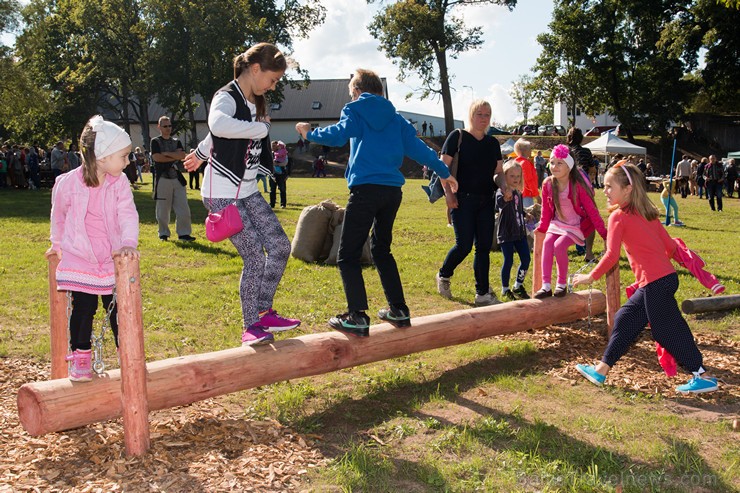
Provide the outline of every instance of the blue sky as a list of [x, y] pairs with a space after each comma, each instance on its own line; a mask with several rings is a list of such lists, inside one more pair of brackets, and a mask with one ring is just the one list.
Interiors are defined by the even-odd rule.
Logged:
[[[448, 60], [449, 69], [454, 78], [451, 83], [453, 89], [453, 108], [455, 118], [465, 120], [468, 106], [473, 99], [482, 98], [491, 103], [494, 121], [503, 124], [511, 124], [520, 119], [508, 93], [511, 84], [522, 74], [531, 74], [540, 50], [535, 37], [548, 28], [553, 8], [551, 0], [520, 0], [512, 12], [501, 6], [472, 6], [459, 9], [456, 15], [463, 17], [469, 26], [475, 25], [483, 27], [485, 44], [478, 50], [464, 53], [455, 60]], [[405, 99], [406, 94], [419, 86], [418, 80], [411, 78], [402, 83], [396, 79], [397, 69], [383, 52], [378, 51], [378, 44], [366, 29], [380, 4], [368, 5], [365, 0], [320, 0], [327, 9], [326, 22], [311, 32], [307, 39], [297, 39], [294, 44], [294, 57], [313, 79], [348, 78], [356, 67], [370, 68], [388, 80], [389, 96], [398, 109], [436, 116], [443, 116], [441, 100]], [[4, 44], [13, 44], [12, 36], [5, 35], [0, 38]], [[21, 0], [21, 4], [28, 4], [27, 0]]]
[[[484, 98], [492, 104], [494, 122], [511, 124], [520, 119], [508, 93], [511, 84], [521, 75], [531, 73], [541, 50], [535, 37], [548, 28], [553, 8], [551, 0], [520, 0], [512, 12], [501, 6], [473, 6], [460, 9], [457, 14], [463, 17], [468, 25], [483, 26], [485, 43], [479, 50], [461, 54], [458, 59], [448, 61], [450, 73], [454, 75], [453, 109], [455, 118], [465, 120], [468, 107], [473, 98]], [[397, 69], [383, 53], [377, 50], [378, 44], [366, 30], [379, 6], [367, 4], [364, 0], [321, 0], [327, 8], [326, 22], [311, 33], [308, 39], [294, 42], [294, 56], [303, 68], [308, 68], [311, 78], [346, 78], [358, 67], [371, 69], [388, 79], [389, 96], [398, 109], [437, 116], [443, 116], [441, 100], [421, 100], [415, 98], [405, 102], [405, 95], [420, 85], [409, 78], [403, 84], [396, 79]]]

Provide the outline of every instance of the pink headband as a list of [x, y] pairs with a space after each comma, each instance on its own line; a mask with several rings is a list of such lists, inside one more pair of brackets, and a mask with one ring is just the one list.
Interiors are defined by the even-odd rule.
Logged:
[[625, 166], [621, 166], [625, 173], [629, 182], [630, 186], [633, 186], [632, 178], [631, 178], [630, 174]]
[[569, 149], [566, 145], [560, 144], [553, 148], [552, 154], [555, 158], [563, 160], [567, 165], [569, 169], [572, 169], [574, 165], [574, 161], [572, 156], [570, 154]]

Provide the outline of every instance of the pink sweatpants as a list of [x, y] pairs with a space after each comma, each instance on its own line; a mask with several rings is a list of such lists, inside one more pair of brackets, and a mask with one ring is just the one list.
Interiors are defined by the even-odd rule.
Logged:
[[553, 255], [557, 265], [557, 284], [563, 285], [567, 284], [568, 269], [569, 261], [567, 252], [569, 247], [576, 242], [566, 235], [559, 235], [551, 233], [546, 233], [543, 245], [542, 260], [542, 279], [543, 283], [551, 283], [552, 273]]

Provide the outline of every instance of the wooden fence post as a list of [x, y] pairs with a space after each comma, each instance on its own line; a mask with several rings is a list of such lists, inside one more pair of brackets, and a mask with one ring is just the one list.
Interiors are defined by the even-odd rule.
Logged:
[[121, 405], [123, 420], [125, 448], [128, 456], [138, 456], [146, 453], [150, 445], [146, 375], [146, 366], [144, 350], [143, 321], [139, 261], [135, 257], [118, 255], [114, 257], [116, 272], [116, 295], [118, 311], [120, 357], [121, 363]]
[[534, 239], [533, 256], [532, 265], [532, 289], [531, 296], [533, 297], [536, 292], [542, 287], [542, 250], [544, 239], [544, 233], [534, 232]]
[[617, 262], [607, 273], [605, 277], [606, 283], [606, 310], [608, 337], [610, 337], [613, 329], [615, 315], [621, 306], [621, 289], [620, 280], [619, 263]]
[[69, 345], [67, 305], [67, 291], [58, 291], [56, 279], [56, 270], [60, 260], [56, 255], [52, 255], [47, 258], [48, 262], [49, 292], [50, 330], [51, 374], [51, 379], [60, 379], [68, 377], [68, 365], [66, 361]]

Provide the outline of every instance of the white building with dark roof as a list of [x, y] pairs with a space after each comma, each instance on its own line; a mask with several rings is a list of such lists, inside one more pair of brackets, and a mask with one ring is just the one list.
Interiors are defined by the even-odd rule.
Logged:
[[[301, 121], [309, 122], [312, 128], [334, 124], [338, 121], [342, 109], [350, 100], [348, 86], [350, 78], [345, 79], [329, 79], [313, 80], [307, 83], [303, 81], [293, 81], [293, 84], [286, 84], [283, 89], [283, 102], [269, 104], [268, 111], [272, 124], [270, 134], [271, 140], [281, 140], [286, 143], [295, 143], [299, 139], [294, 125]], [[398, 112], [417, 128], [417, 132], [421, 135], [423, 122], [427, 123], [427, 136], [430, 136], [432, 127], [436, 136], [444, 135], [444, 118], [405, 111]], [[199, 95], [196, 99], [200, 103], [194, 112], [196, 124], [197, 138], [202, 139], [208, 134], [207, 117], [202, 99]], [[149, 112], [151, 137], [158, 137], [157, 123], [159, 116], [171, 114], [154, 101], [150, 105]], [[142, 146], [142, 135], [139, 121], [131, 121], [130, 126], [133, 146]], [[188, 150], [188, 136], [181, 132], [177, 136]], [[103, 115], [119, 124], [123, 123], [108, 111]], [[388, 98], [387, 79], [382, 78], [384, 96]], [[455, 128], [461, 128], [464, 123], [460, 120], [455, 120]], [[150, 143], [145, 143], [147, 149]]]

